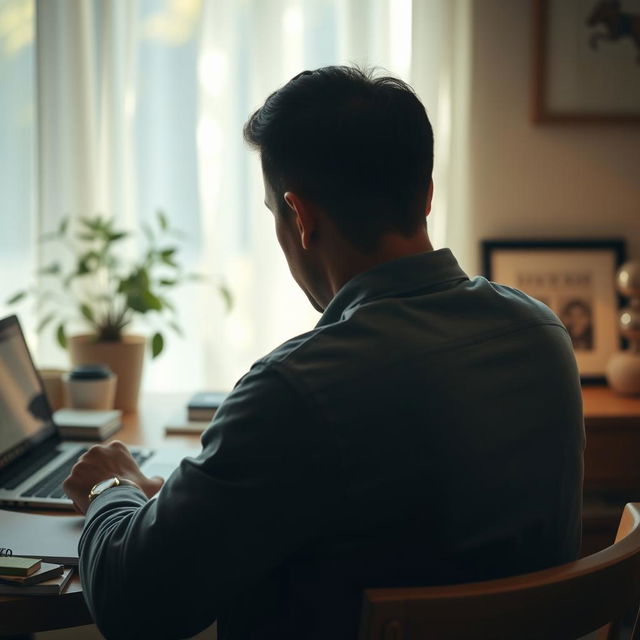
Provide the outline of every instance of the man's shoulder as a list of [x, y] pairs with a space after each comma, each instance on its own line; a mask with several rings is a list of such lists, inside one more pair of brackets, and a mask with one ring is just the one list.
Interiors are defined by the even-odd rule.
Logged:
[[558, 317], [547, 305], [544, 301], [534, 297], [514, 287], [490, 281], [480, 275], [470, 280], [470, 286], [479, 291], [483, 290], [490, 295], [496, 304], [500, 301], [499, 307], [503, 310], [510, 309], [516, 313], [520, 312], [528, 316], [533, 320], [536, 319], [543, 322], [548, 322], [561, 325], [562, 324]]
[[[447, 331], [433, 331], [434, 327], [451, 327], [454, 334], [449, 338], [456, 338], [455, 329], [460, 319], [473, 325], [477, 339], [483, 332], [483, 326], [489, 334], [539, 324], [550, 324], [565, 329], [559, 318], [545, 303], [515, 288], [493, 282], [478, 276], [438, 295], [377, 299], [346, 309], [336, 322], [320, 325], [309, 331], [289, 339], [255, 362], [253, 367], [260, 369], [269, 368], [284, 369], [312, 360], [331, 358], [335, 363], [341, 352], [360, 351], [376, 340], [384, 342], [387, 333], [397, 346], [406, 338], [409, 343], [414, 331], [418, 331], [426, 347], [440, 348], [439, 340], [446, 337]], [[469, 335], [467, 326], [460, 334]]]
[[300, 356], [307, 351], [315, 347], [322, 342], [324, 338], [322, 328], [315, 328], [309, 331], [291, 338], [287, 340], [259, 359], [255, 362], [252, 368], [276, 367]]

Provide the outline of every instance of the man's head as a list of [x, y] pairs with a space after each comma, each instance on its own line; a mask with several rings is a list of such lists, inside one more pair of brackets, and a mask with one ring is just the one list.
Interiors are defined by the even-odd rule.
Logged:
[[430, 249], [425, 230], [425, 218], [430, 206], [433, 153], [433, 133], [424, 108], [408, 85], [392, 77], [374, 78], [371, 73], [348, 67], [327, 67], [301, 73], [267, 98], [265, 104], [251, 116], [244, 129], [245, 140], [260, 151], [265, 183], [265, 202], [274, 214], [277, 236], [293, 276], [316, 309], [323, 310], [338, 290], [348, 279], [380, 262]]
[[264, 105], [251, 116], [244, 128], [245, 140], [260, 151], [265, 178], [274, 194], [279, 213], [286, 213], [285, 192], [291, 192], [318, 204], [350, 243], [364, 251], [374, 250], [383, 235], [390, 232], [410, 235], [424, 225], [426, 206], [433, 164], [433, 132], [424, 108], [411, 88], [400, 80], [389, 77], [374, 78], [371, 73], [354, 68], [334, 66], [301, 73], [268, 97]]

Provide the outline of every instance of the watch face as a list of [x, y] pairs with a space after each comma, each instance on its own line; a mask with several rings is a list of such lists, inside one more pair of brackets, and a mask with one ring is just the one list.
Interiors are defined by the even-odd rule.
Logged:
[[105, 480], [100, 482], [95, 485], [92, 491], [93, 495], [97, 495], [101, 493], [105, 490], [119, 484], [118, 479], [114, 477]]

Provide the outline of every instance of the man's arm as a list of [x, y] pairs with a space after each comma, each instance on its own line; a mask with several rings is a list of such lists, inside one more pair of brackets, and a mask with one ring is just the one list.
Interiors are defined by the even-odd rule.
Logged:
[[143, 493], [130, 485], [109, 489], [90, 505], [80, 545], [80, 570], [85, 597], [100, 630], [111, 638], [180, 637], [192, 635], [211, 624], [248, 585], [252, 585], [325, 530], [330, 505], [335, 502], [332, 451], [307, 405], [280, 375], [259, 364], [242, 380], [218, 412], [212, 425], [203, 436], [203, 451], [196, 459], [185, 458], [155, 499], [148, 501]]

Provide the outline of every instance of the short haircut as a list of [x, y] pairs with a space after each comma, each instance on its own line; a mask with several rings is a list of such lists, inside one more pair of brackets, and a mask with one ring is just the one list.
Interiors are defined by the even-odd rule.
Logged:
[[391, 77], [374, 77], [373, 71], [345, 66], [331, 66], [301, 73], [268, 97], [263, 106], [253, 114], [244, 126], [244, 140], [260, 151], [264, 174], [277, 196], [279, 214], [283, 211], [282, 195], [289, 190], [320, 204], [348, 241], [364, 250], [375, 250], [383, 233], [394, 232], [409, 236], [425, 224], [426, 201], [433, 167], [433, 131], [425, 110], [412, 88], [401, 80]]

